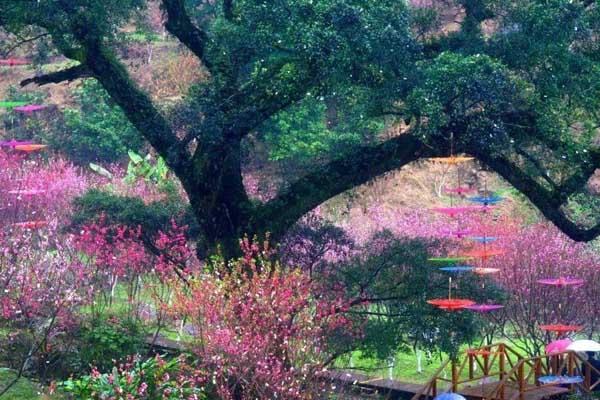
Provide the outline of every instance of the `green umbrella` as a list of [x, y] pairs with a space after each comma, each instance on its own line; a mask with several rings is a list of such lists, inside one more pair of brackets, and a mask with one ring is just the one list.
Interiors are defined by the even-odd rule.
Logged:
[[0, 101], [0, 108], [12, 108], [26, 105], [28, 104], [27, 102], [19, 101]]

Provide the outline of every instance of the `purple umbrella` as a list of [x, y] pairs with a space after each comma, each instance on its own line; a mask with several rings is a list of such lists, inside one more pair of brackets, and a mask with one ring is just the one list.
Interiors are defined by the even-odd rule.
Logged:
[[27, 114], [32, 114], [33, 112], [41, 110], [46, 108], [48, 106], [44, 105], [39, 105], [31, 104], [33, 105], [29, 105], [17, 107], [13, 108], [14, 111], [21, 112]]
[[467, 306], [464, 308], [477, 312], [489, 312], [501, 309], [505, 306], [497, 304], [475, 304], [473, 305]]
[[568, 286], [577, 286], [582, 285], [586, 282], [582, 279], [578, 279], [570, 278], [560, 277], [558, 278], [553, 278], [541, 279], [537, 281], [538, 283], [551, 286], [557, 286], [561, 287]]

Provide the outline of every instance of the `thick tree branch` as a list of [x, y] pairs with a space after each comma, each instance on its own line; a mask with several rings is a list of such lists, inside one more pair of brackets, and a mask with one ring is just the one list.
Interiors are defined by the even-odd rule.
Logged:
[[278, 221], [279, 227], [272, 227], [274, 238], [284, 232], [276, 230], [288, 228], [303, 215], [330, 198], [356, 186], [363, 184], [383, 173], [397, 169], [417, 159], [435, 154], [443, 154], [446, 149], [441, 145], [434, 149], [426, 147], [421, 141], [409, 134], [405, 133], [375, 146], [366, 146], [360, 147], [348, 154], [332, 161], [297, 180], [275, 198], [264, 205], [260, 211], [258, 224]]
[[91, 71], [87, 67], [83, 65], [79, 65], [66, 69], [30, 78], [24, 80], [20, 82], [20, 86], [23, 87], [32, 83], [40, 86], [48, 84], [53, 83], [69, 82], [80, 78], [91, 77], [92, 75]]
[[131, 80], [125, 67], [116, 59], [112, 53], [97, 40], [92, 39], [85, 42], [86, 54], [86, 64], [89, 69], [115, 102], [120, 106], [130, 121], [150, 143], [179, 177], [185, 176], [184, 171], [188, 167], [190, 156], [179, 141], [166, 120], [156, 108], [149, 97]]
[[472, 149], [472, 154], [504, 178], [523, 194], [539, 209], [541, 213], [564, 233], [572, 239], [576, 241], [590, 241], [600, 235], [600, 223], [591, 228], [582, 228], [569, 219], [560, 208], [563, 204], [560, 194], [553, 191], [549, 191], [532, 177], [521, 171], [519, 167], [512, 162], [505, 156], [492, 152], [487, 151], [482, 148]]
[[165, 25], [166, 29], [177, 38], [200, 59], [207, 68], [211, 69], [211, 63], [205, 58], [205, 47], [208, 40], [206, 33], [195, 25], [191, 20], [185, 9], [184, 0], [163, 0], [162, 5], [167, 17]]

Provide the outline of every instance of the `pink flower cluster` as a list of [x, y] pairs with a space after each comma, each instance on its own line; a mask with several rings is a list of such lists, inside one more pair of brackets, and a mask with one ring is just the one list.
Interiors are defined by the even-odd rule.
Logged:
[[267, 260], [264, 256], [269, 254], [269, 248], [247, 240], [242, 240], [243, 255], [240, 259], [225, 265], [214, 266], [221, 276], [203, 275], [189, 282], [189, 286], [180, 285], [176, 292], [175, 300], [169, 309], [178, 319], [188, 318], [195, 342], [194, 352], [198, 355], [200, 371], [206, 371], [208, 381], [214, 382], [222, 399], [245, 399], [268, 398], [307, 399], [320, 388], [315, 382], [314, 376], [322, 367], [328, 353], [327, 337], [336, 329], [350, 329], [352, 324], [342, 313], [346, 306], [343, 299], [316, 295], [314, 285], [307, 274], [298, 269], [288, 269]]

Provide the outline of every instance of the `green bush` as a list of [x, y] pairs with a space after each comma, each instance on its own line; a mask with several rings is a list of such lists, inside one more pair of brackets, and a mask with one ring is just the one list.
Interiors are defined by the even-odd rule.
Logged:
[[97, 220], [102, 215], [108, 224], [120, 224], [135, 227], [140, 226], [146, 236], [153, 236], [160, 230], [166, 232], [172, 227], [171, 223], [174, 219], [178, 226], [188, 225], [188, 237], [194, 238], [198, 236], [199, 227], [190, 207], [175, 198], [153, 202], [147, 205], [139, 198], [116, 195], [92, 188], [83, 195], [75, 199], [74, 204], [75, 208], [72, 218], [72, 228], [78, 228], [87, 223]]
[[141, 326], [133, 320], [127, 319], [121, 319], [114, 316], [110, 317], [102, 317], [93, 319], [83, 326], [80, 332], [80, 340], [78, 357], [80, 365], [85, 368], [91, 365], [103, 370], [110, 369], [116, 361], [122, 360], [129, 355], [138, 353], [143, 350], [145, 335]]
[[92, 374], [76, 379], [71, 379], [61, 383], [58, 388], [72, 395], [75, 400], [125, 399], [156, 399], [173, 400], [194, 399], [203, 400], [207, 398], [203, 388], [198, 386], [193, 378], [186, 377], [182, 360], [177, 358], [167, 361], [158, 356], [144, 361], [134, 359], [125, 363], [118, 368], [115, 366], [110, 373], [101, 374], [95, 369]]
[[136, 129], [128, 120], [120, 107], [114, 104], [102, 87], [94, 79], [87, 79], [73, 94], [78, 108], [64, 110], [64, 125], [60, 123], [48, 137], [48, 141], [51, 146], [67, 155], [73, 161], [80, 164], [86, 164], [90, 162], [116, 162], [127, 156], [127, 152], [130, 148], [137, 152], [144, 144], [143, 138]]

